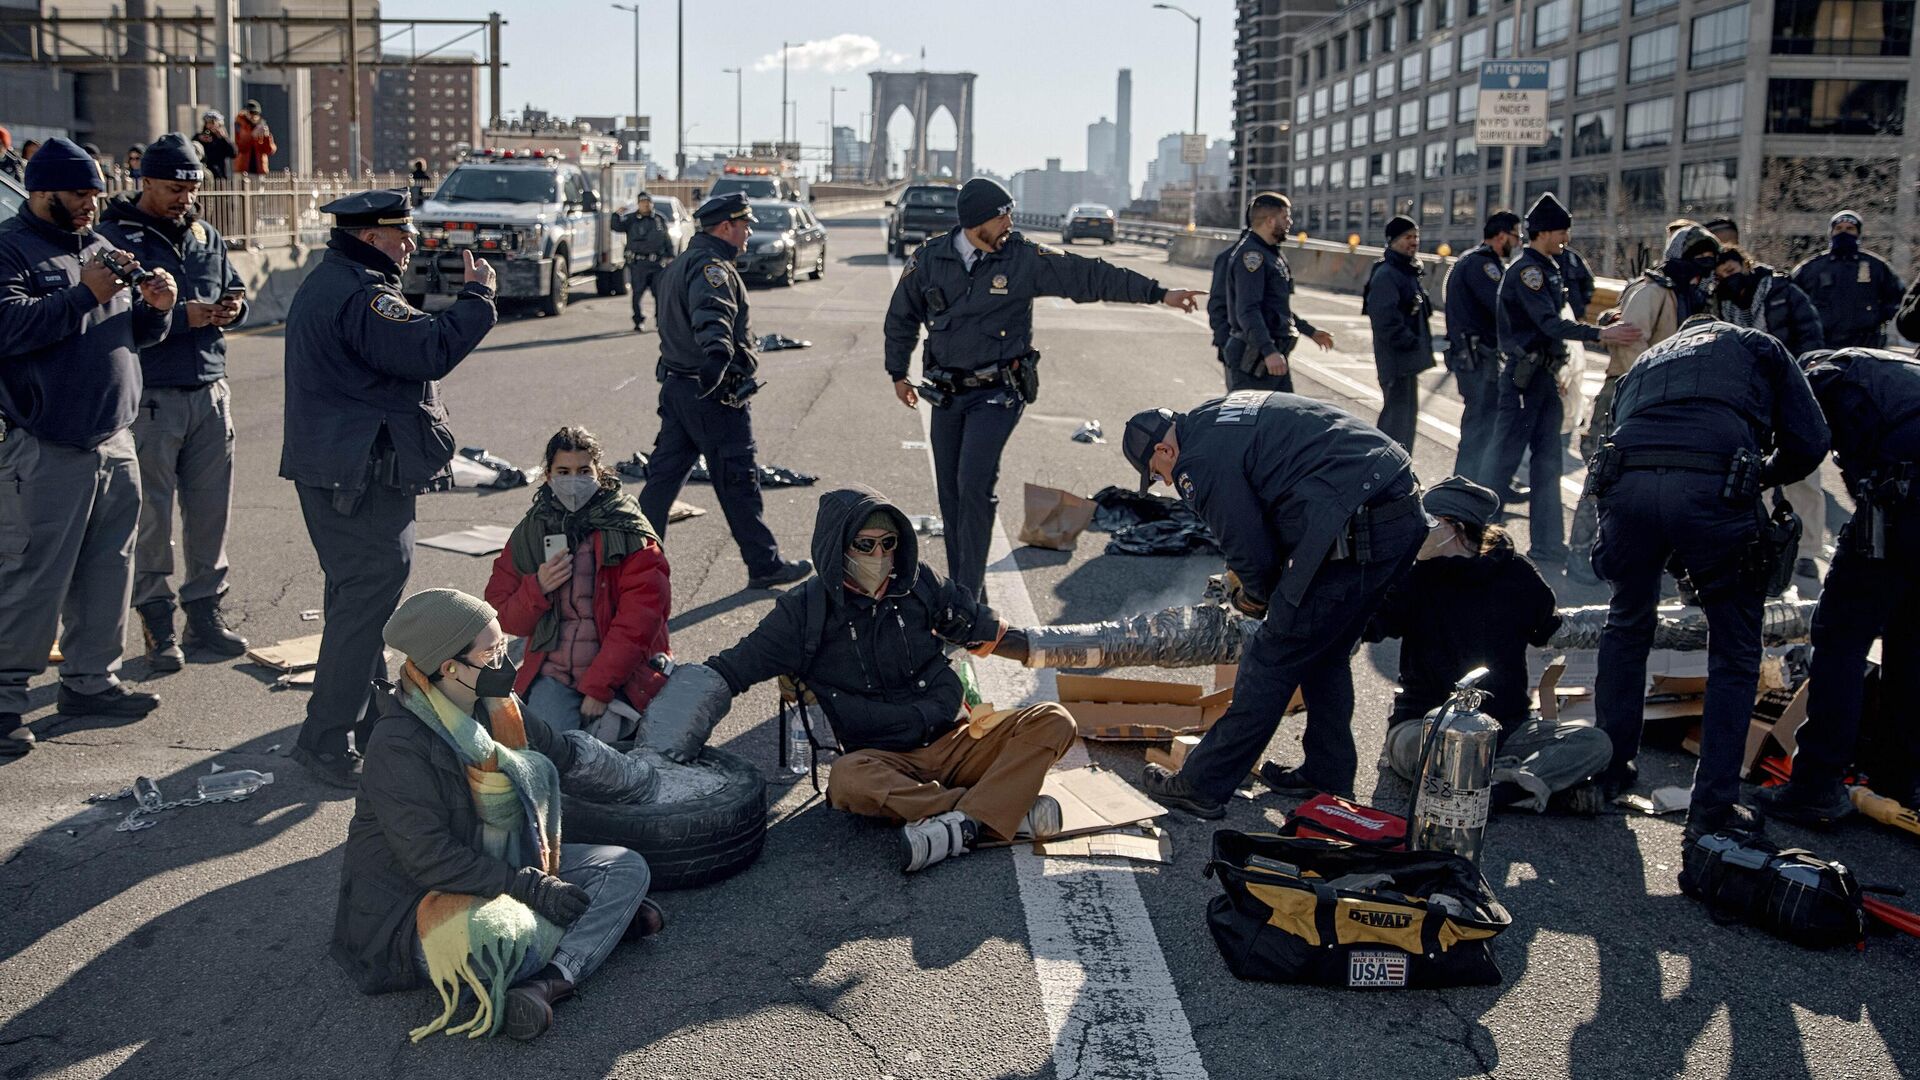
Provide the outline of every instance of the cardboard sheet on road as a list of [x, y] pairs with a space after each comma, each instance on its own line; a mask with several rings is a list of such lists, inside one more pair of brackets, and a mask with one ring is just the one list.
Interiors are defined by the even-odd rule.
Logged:
[[511, 533], [511, 527], [496, 525], [476, 525], [467, 529], [418, 540], [418, 546], [435, 548], [473, 556], [484, 556], [502, 551]]
[[1034, 845], [1034, 853], [1050, 857], [1117, 857], [1136, 861], [1166, 864], [1171, 862], [1171, 838], [1166, 831], [1149, 824], [1144, 824], [1100, 833], [1048, 841]]
[[322, 635], [315, 634], [283, 641], [276, 644], [250, 648], [245, 655], [250, 661], [283, 673], [304, 671], [317, 666]]
[[1082, 768], [1048, 773], [1041, 792], [1058, 799], [1062, 810], [1062, 830], [1051, 842], [1137, 824], [1165, 814], [1166, 809], [1145, 796], [1113, 772], [1091, 765]]
[[1060, 703], [1073, 715], [1082, 737], [1090, 740], [1167, 742], [1179, 735], [1203, 733], [1225, 711], [1232, 699], [1232, 687], [1210, 692], [1190, 684], [1061, 673], [1056, 679]]

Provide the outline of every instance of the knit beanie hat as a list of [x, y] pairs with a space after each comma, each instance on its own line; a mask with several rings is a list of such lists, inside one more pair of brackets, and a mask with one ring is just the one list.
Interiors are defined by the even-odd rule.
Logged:
[[1395, 215], [1385, 226], [1385, 239], [1390, 243], [1407, 232], [1418, 228], [1417, 223], [1412, 219], [1403, 215]]
[[385, 643], [401, 652], [424, 673], [431, 674], [447, 661], [465, 654], [483, 629], [496, 617], [496, 610], [484, 600], [454, 589], [436, 588], [414, 593], [402, 602], [384, 626], [383, 636]]
[[67, 138], [55, 137], [44, 142], [26, 165], [24, 183], [28, 191], [75, 191], [104, 189], [105, 182], [97, 162], [80, 147]]
[[958, 197], [958, 210], [959, 222], [963, 228], [974, 228], [1010, 211], [1014, 203], [1013, 197], [1004, 187], [992, 180], [982, 177], [976, 177], [967, 181], [962, 187]]
[[206, 178], [201, 162], [184, 135], [178, 132], [165, 134], [145, 149], [141, 165], [141, 174], [144, 178], [173, 181], [196, 182]]

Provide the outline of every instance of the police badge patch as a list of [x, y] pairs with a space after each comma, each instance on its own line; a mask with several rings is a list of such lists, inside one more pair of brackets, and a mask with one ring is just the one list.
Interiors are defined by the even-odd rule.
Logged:
[[1248, 271], [1256, 271], [1260, 269], [1263, 261], [1262, 257], [1259, 252], [1253, 251], [1248, 251], [1243, 256], [1242, 261], [1244, 268]]
[[1491, 280], [1497, 283], [1500, 279], [1502, 275], [1501, 270], [1494, 262], [1489, 260], [1483, 263], [1483, 267], [1486, 274]]
[[1542, 270], [1536, 266], [1527, 266], [1521, 270], [1520, 280], [1529, 290], [1540, 291], [1544, 285], [1544, 276]]
[[1188, 473], [1182, 472], [1177, 478], [1177, 486], [1184, 500], [1191, 502], [1193, 498], [1193, 484]]
[[997, 295], [1003, 295], [1007, 294], [1009, 280], [1006, 274], [997, 274], [991, 279], [990, 288], [990, 293]]
[[375, 313], [388, 320], [404, 323], [413, 321], [421, 313], [406, 303], [400, 296], [391, 293], [377, 292], [370, 304]]
[[200, 222], [196, 220], [190, 225], [190, 230], [196, 242], [205, 244], [208, 239], [207, 233], [204, 225]]
[[723, 288], [726, 283], [726, 275], [724, 269], [717, 264], [710, 264], [704, 268], [704, 276], [709, 285], [715, 288]]

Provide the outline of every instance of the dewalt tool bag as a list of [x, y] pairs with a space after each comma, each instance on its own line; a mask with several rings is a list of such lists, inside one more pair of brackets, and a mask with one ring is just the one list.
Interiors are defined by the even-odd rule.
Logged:
[[1378, 850], [1335, 840], [1216, 830], [1207, 875], [1219, 879], [1224, 891], [1208, 903], [1209, 928], [1230, 970], [1239, 978], [1360, 989], [1398, 989], [1500, 984], [1502, 978], [1490, 945], [1513, 921], [1471, 861], [1447, 852]]

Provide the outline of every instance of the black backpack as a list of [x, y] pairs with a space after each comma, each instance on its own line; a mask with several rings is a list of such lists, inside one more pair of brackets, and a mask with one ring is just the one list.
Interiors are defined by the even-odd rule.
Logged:
[[1712, 834], [1686, 845], [1679, 881], [1682, 891], [1704, 903], [1716, 923], [1745, 923], [1807, 948], [1860, 944], [1865, 938], [1866, 922], [1862, 889], [1852, 872], [1841, 863], [1821, 859], [1804, 849], [1781, 849], [1762, 838]]

